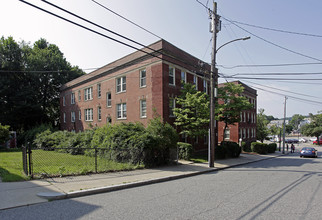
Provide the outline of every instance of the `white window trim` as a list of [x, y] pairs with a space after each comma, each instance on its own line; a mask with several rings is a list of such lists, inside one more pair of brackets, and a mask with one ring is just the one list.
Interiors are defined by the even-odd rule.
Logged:
[[71, 112], [71, 122], [75, 122], [76, 119], [75, 112]]
[[198, 78], [195, 74], [193, 77], [193, 84], [195, 85], [195, 89], [198, 90]]
[[89, 87], [89, 88], [84, 89], [84, 100], [86, 101], [94, 99], [93, 98], [93, 87]]
[[71, 104], [75, 104], [75, 93], [71, 93]]
[[[112, 107], [112, 99], [111, 92], [107, 92], [106, 95], [106, 106], [108, 107]], [[109, 99], [108, 95], [109, 96], [110, 94], [111, 98]]]
[[[140, 87], [141, 88], [145, 88], [147, 85], [147, 81], [146, 83], [147, 79], [147, 73], [146, 69], [141, 69], [140, 72], [140, 78], [139, 76], [140, 80], [140, 83], [139, 81]], [[143, 70], [145, 72], [145, 76], [143, 79], [142, 74]], [[145, 84], [143, 86], [142, 84], [142, 80], [144, 79]]]
[[[146, 99], [142, 99], [141, 101], [140, 99], [140, 118], [147, 118], [147, 106]], [[142, 104], [144, 100], [145, 104], [145, 115], [143, 115], [143, 108]]]
[[89, 109], [85, 109], [85, 121], [93, 121], [93, 108], [87, 108]]
[[[185, 84], [187, 81], [187, 73], [185, 71], [181, 71], [181, 88], [183, 88], [182, 80]], [[184, 74], [184, 79], [182, 79], [182, 75]]]
[[81, 91], [79, 89], [78, 94], [78, 101], [81, 101]]
[[98, 110], [98, 121], [101, 121], [102, 119], [102, 111], [100, 110], [102, 110], [100, 106], [99, 105], [97, 112]]
[[97, 86], [97, 94], [98, 98], [101, 98], [102, 94], [101, 96], [101, 83], [98, 83]]
[[[122, 76], [117, 78], [116, 79], [116, 93], [119, 93], [126, 92], [126, 76]], [[120, 87], [120, 91], [117, 91], [118, 89], [118, 84], [119, 86]], [[120, 79], [120, 84], [119, 84], [118, 83], [118, 79]], [[125, 84], [124, 82], [125, 80]], [[124, 88], [125, 86], [125, 90]]]
[[[118, 105], [117, 103], [116, 109], [116, 113], [117, 119], [126, 119], [127, 117], [127, 112], [126, 103], [119, 103]], [[120, 118], [118, 112], [119, 111], [118, 106], [121, 106], [120, 112], [121, 114]], [[124, 117], [124, 111], [126, 114]], [[124, 105], [125, 106], [125, 112], [124, 110]]]
[[[168, 72], [169, 76], [169, 85], [175, 86], [175, 80], [176, 82], [175, 77], [175, 71], [176, 73], [175, 68], [174, 66], [169, 66], [169, 74]], [[170, 80], [170, 71], [171, 67], [173, 69], [172, 76], [173, 79], [171, 83]]]
[[79, 110], [79, 120], [81, 120], [81, 110]]

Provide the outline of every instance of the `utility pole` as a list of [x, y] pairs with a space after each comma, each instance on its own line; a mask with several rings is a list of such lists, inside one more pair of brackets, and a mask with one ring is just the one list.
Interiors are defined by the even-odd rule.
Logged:
[[283, 126], [284, 124], [283, 129], [283, 150], [282, 152], [284, 155], [285, 151], [285, 132], [286, 124], [285, 126], [286, 112], [286, 102], [287, 98], [285, 95], [284, 110], [284, 119]]
[[216, 122], [214, 117], [215, 115], [215, 98], [217, 95], [216, 86], [217, 72], [218, 72], [215, 66], [216, 64], [216, 49], [217, 31], [217, 27], [219, 18], [217, 14], [217, 3], [213, 1], [213, 9], [212, 13], [210, 10], [211, 15], [212, 43], [211, 65], [210, 82], [210, 144], [209, 153], [208, 157], [209, 167], [214, 167], [215, 148], [216, 140], [216, 131], [215, 126]]

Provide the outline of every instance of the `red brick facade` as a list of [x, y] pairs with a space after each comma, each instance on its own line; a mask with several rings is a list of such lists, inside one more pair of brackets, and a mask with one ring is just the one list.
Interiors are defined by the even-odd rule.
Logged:
[[[161, 116], [163, 120], [172, 124], [174, 121], [174, 117], [170, 116], [170, 104], [171, 100], [180, 94], [181, 86], [181, 75], [183, 71], [186, 75], [186, 81], [192, 83], [197, 79], [197, 84], [198, 90], [204, 91], [204, 82], [205, 78], [198, 59], [179, 49], [164, 40], [161, 40], [149, 46], [154, 49], [154, 57], [139, 51], [135, 52], [127, 56], [113, 62], [101, 68], [67, 83], [62, 86], [60, 95], [61, 117], [61, 130], [69, 130], [82, 131], [93, 126], [102, 126], [107, 123], [134, 122], [140, 122], [146, 125], [150, 119], [152, 119], [155, 113]], [[256, 123], [251, 125], [244, 121], [235, 127], [231, 127], [230, 139], [237, 142], [240, 128], [256, 127]], [[248, 96], [256, 100], [256, 91], [248, 87], [250, 92], [244, 91]], [[169, 69], [174, 69], [174, 73], [173, 77], [169, 77]], [[198, 148], [204, 148], [204, 140]], [[207, 82], [207, 92], [209, 92], [209, 82]], [[205, 69], [209, 70], [210, 66], [206, 64]], [[145, 51], [150, 52], [152, 51], [144, 47]], [[174, 83], [169, 82], [174, 78]], [[256, 112], [256, 107], [251, 112]], [[162, 54], [155, 52], [160, 50]], [[220, 133], [220, 123], [219, 125], [219, 135]]]

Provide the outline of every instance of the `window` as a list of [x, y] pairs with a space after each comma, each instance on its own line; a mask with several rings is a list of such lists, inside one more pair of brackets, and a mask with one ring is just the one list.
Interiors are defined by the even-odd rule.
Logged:
[[63, 122], [66, 123], [66, 113], [63, 113]]
[[65, 96], [63, 96], [63, 106], [66, 106], [66, 103]]
[[71, 93], [71, 104], [75, 104], [75, 93]]
[[146, 100], [140, 100], [140, 117], [142, 118], [146, 118], [147, 116], [147, 115]]
[[78, 94], [78, 101], [81, 101], [81, 91], [79, 89]]
[[107, 94], [106, 92], [107, 106], [107, 107], [111, 107], [111, 100], [112, 102], [111, 98], [111, 94], [109, 91]]
[[75, 112], [71, 112], [71, 122], [75, 122]]
[[197, 76], [194, 75], [193, 78], [193, 84], [195, 85], [195, 89], [198, 90], [198, 80]]
[[122, 104], [117, 104], [117, 119], [126, 119], [127, 115], [126, 108], [126, 103], [120, 103]]
[[109, 115], [106, 119], [106, 123], [109, 124], [113, 123], [112, 122], [112, 120], [110, 116]]
[[247, 138], [250, 138], [250, 129], [248, 127], [247, 132]]
[[181, 72], [181, 88], [183, 88], [183, 84], [186, 83], [186, 72], [182, 71]]
[[126, 90], [126, 78], [125, 76], [123, 77], [117, 78], [116, 81], [116, 92], [118, 93], [127, 91]]
[[204, 79], [203, 82], [203, 90], [207, 95], [208, 93], [208, 87], [207, 80]]
[[98, 120], [101, 121], [101, 107], [99, 105], [98, 110]]
[[84, 99], [85, 101], [90, 100], [94, 97], [92, 95], [93, 89], [91, 86], [90, 88], [86, 88], [84, 91]]
[[140, 87], [146, 87], [146, 69], [142, 70], [140, 70]]
[[226, 128], [224, 135], [224, 139], [227, 140], [231, 139], [230, 138], [230, 129], [228, 128]]
[[243, 122], [243, 114], [244, 113], [240, 112], [240, 122]]
[[79, 120], [81, 120], [81, 111], [79, 111]]
[[99, 84], [101, 83], [97, 84], [97, 94], [98, 98], [101, 98], [101, 84]]
[[169, 85], [175, 85], [175, 68], [171, 66], [169, 66]]
[[93, 121], [93, 109], [91, 108], [89, 109], [85, 109], [85, 121]]
[[175, 99], [174, 98], [170, 98], [169, 101], [169, 115], [170, 117], [174, 117], [173, 109], [175, 108]]

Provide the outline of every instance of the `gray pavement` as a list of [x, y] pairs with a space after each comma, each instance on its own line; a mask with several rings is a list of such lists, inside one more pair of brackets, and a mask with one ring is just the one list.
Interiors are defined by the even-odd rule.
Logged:
[[261, 160], [277, 157], [283, 155], [279, 152], [275, 152], [274, 154], [263, 155], [247, 154], [241, 154], [239, 158], [234, 158], [222, 160], [215, 160], [215, 168], [209, 168], [207, 163], [194, 163], [187, 161], [179, 161], [178, 165], [160, 167], [149, 169], [142, 169], [131, 171], [97, 174], [82, 176], [75, 176], [59, 178], [52, 178], [19, 182], [0, 182], [0, 210], [46, 202], [51, 200], [78, 197], [92, 194], [112, 191], [149, 184], [167, 181], [220, 170], [239, 165], [255, 162]]

